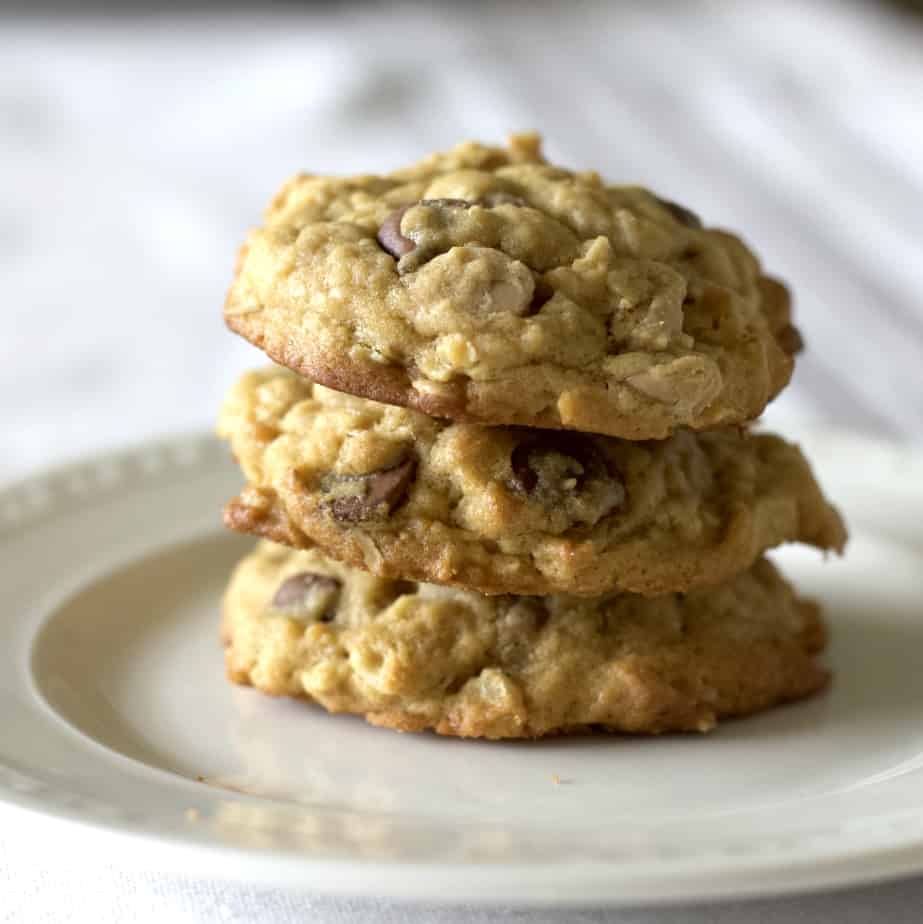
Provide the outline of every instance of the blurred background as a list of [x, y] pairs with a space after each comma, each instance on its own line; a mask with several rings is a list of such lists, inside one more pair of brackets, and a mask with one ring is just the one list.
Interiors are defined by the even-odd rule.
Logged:
[[923, 438], [923, 18], [913, 4], [812, 0], [773, 2], [512, 2], [492, 3], [326, 3], [281, 5], [17, 4], [0, 6], [0, 267], [3, 331], [0, 341], [0, 481], [90, 450], [175, 431], [210, 427], [223, 390], [260, 355], [223, 329], [220, 311], [236, 248], [274, 190], [293, 172], [383, 171], [470, 137], [500, 143], [511, 129], [544, 132], [548, 156], [571, 167], [596, 167], [614, 182], [638, 182], [688, 205], [711, 223], [742, 231], [771, 271], [791, 282], [806, 344], [793, 387], [769, 411], [773, 425], [851, 427], [889, 438]]

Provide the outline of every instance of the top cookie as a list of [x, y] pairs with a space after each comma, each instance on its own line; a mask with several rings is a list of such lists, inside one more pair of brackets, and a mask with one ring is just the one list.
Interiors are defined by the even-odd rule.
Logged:
[[682, 426], [701, 429], [753, 420], [790, 379], [798, 337], [790, 323], [788, 295], [781, 284], [762, 275], [756, 257], [732, 234], [704, 227], [692, 212], [640, 188], [608, 185], [594, 172], [572, 172], [544, 163], [536, 135], [513, 136], [507, 150], [469, 142], [386, 176], [327, 177], [300, 175], [287, 182], [266, 211], [265, 225], [248, 236], [225, 307], [226, 323], [277, 361], [328, 387], [450, 419], [598, 432], [629, 439], [660, 439]]

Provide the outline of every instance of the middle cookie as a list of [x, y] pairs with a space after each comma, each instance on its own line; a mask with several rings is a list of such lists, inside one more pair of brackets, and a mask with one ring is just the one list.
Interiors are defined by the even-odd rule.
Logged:
[[698, 434], [683, 431], [664, 441], [638, 443], [568, 432], [449, 423], [410, 410], [350, 396], [322, 387], [279, 368], [246, 374], [225, 398], [218, 433], [228, 439], [250, 485], [225, 510], [228, 526], [298, 548], [318, 544], [336, 558], [381, 576], [459, 585], [487, 593], [595, 595], [617, 590], [652, 596], [717, 583], [750, 566], [764, 550], [787, 541], [803, 541], [824, 549], [842, 549], [847, 534], [838, 513], [827, 503], [799, 449], [772, 435], [746, 435], [730, 429]]

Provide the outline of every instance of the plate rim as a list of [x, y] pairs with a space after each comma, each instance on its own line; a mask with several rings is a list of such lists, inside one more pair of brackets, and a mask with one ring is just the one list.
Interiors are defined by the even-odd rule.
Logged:
[[[503, 861], [491, 866], [453, 861], [418, 862], [370, 860], [366, 858], [323, 859], [277, 848], [256, 850], [191, 836], [188, 831], [153, 831], [148, 827], [88, 815], [88, 804], [71, 796], [72, 806], [50, 803], [46, 794], [18, 790], [11, 784], [9, 763], [0, 765], [0, 812], [24, 813], [51, 826], [64, 825], [69, 835], [100, 838], [125, 847], [118, 857], [149, 863], [156, 855], [158, 868], [186, 874], [215, 876], [219, 879], [309, 889], [322, 894], [375, 896], [414, 901], [434, 901], [434, 878], [441, 880], [440, 899], [481, 903], [512, 902], [531, 906], [580, 905], [635, 906], [787, 894], [878, 882], [923, 871], [923, 827], [897, 845], [847, 849], [814, 858], [809, 869], [787, 862], [778, 851], [734, 859], [724, 852], [709, 852], [684, 871], [674, 860], [668, 869], [672, 887], [664, 888], [662, 859], [630, 863], [631, 875], [613, 876], [613, 860], [589, 861], [584, 856], [567, 866], [570, 887], [552, 884], [561, 878], [562, 863]], [[33, 503], [12, 517], [7, 515], [10, 503], [37, 487], [65, 486], [65, 495], [90, 506], [103, 493], [113, 489], [131, 490], [123, 480], [93, 482], [90, 490], [67, 491], [68, 480], [107, 466], [134, 467], [141, 456], [162, 455], [163, 466], [133, 471], [142, 485], [181, 466], [206, 464], [222, 446], [209, 431], [197, 430], [135, 442], [87, 454], [0, 484], [0, 540], [8, 540], [12, 523], [21, 528], [44, 517], [53, 504], [53, 492], [46, 489], [44, 502]], [[796, 441], [836, 440], [923, 466], [923, 446], [915, 442], [899, 442], [833, 428], [814, 428], [792, 438]], [[153, 769], [126, 755], [117, 755], [147, 772]], [[656, 889], [641, 880], [656, 879]], [[721, 856], [721, 865], [705, 861]], [[851, 868], [861, 855], [861, 869]], [[750, 882], [739, 879], [750, 870]], [[71, 727], [55, 713], [65, 728]]]

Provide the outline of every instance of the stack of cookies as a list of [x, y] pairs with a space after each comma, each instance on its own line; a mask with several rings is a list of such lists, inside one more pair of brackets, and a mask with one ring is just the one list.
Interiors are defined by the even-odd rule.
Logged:
[[783, 285], [762, 274], [757, 259], [735, 235], [704, 227], [694, 212], [637, 187], [609, 186], [594, 172], [572, 172], [544, 162], [536, 136], [514, 136], [506, 149], [468, 143], [390, 174], [335, 178], [300, 174], [284, 185], [242, 250], [225, 309], [227, 324], [280, 365], [245, 375], [228, 394], [219, 423], [248, 482], [225, 512], [228, 526], [264, 539], [236, 569], [225, 599], [224, 632], [229, 677], [274, 695], [306, 696], [331, 712], [359, 713], [378, 726], [489, 738], [531, 737], [590, 728], [634, 732], [710, 729], [720, 717], [747, 714], [818, 691], [828, 676], [815, 659], [826, 638], [816, 605], [801, 599], [763, 554], [780, 543], [799, 541], [840, 551], [847, 534], [796, 445], [745, 428], [789, 381], [800, 342]]

